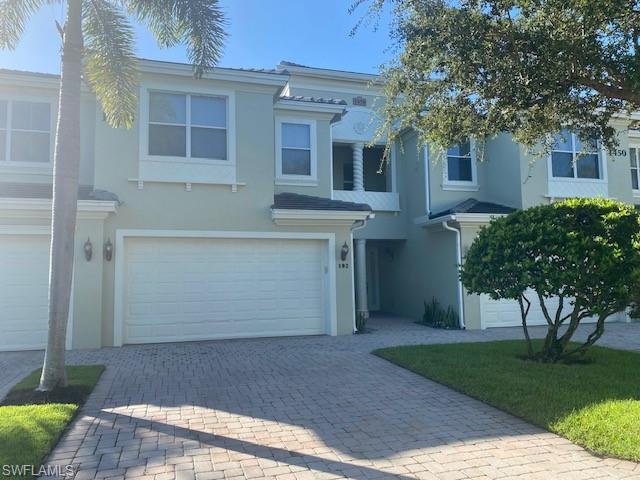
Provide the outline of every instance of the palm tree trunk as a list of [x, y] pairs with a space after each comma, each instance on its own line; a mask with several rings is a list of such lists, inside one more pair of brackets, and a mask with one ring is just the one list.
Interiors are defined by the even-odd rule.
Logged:
[[80, 107], [83, 40], [81, 20], [82, 0], [67, 0], [67, 16], [64, 29], [58, 115], [54, 156], [53, 199], [50, 257], [49, 290], [49, 322], [48, 339], [43, 368], [38, 390], [47, 391], [66, 385], [65, 364], [65, 345], [73, 271], [74, 249], [78, 191], [80, 155]]

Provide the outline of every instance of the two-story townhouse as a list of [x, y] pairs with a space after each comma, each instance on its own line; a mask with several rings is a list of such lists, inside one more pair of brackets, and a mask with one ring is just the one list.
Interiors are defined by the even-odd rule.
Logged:
[[[595, 141], [584, 147], [574, 133], [566, 131], [559, 133], [550, 155], [532, 154], [505, 132], [479, 146], [472, 140], [444, 151], [433, 148], [422, 149], [422, 160], [409, 160], [405, 168], [410, 171], [405, 189], [412, 193], [408, 199], [408, 215], [413, 224], [409, 229], [409, 240], [391, 252], [396, 267], [389, 271], [387, 289], [395, 312], [418, 319], [423, 311], [423, 301], [435, 298], [444, 306], [453, 306], [459, 315], [461, 326], [470, 329], [520, 325], [519, 305], [514, 301], [492, 301], [488, 296], [467, 294], [458, 278], [457, 265], [463, 264], [465, 254], [481, 227], [488, 224], [491, 218], [519, 209], [567, 198], [606, 197], [637, 205], [640, 201], [638, 194], [638, 146], [640, 142], [640, 132], [629, 129], [630, 118], [617, 118], [614, 122], [618, 132], [619, 146], [614, 152], [608, 152]], [[534, 301], [529, 316], [529, 324], [547, 324], [539, 307]], [[407, 132], [405, 142], [415, 144], [415, 133]], [[625, 313], [621, 313], [613, 319], [629, 320]], [[407, 279], [399, 284], [401, 278]]]
[[[356, 312], [380, 311], [420, 318], [424, 301], [433, 298], [456, 309], [467, 329], [514, 324], [513, 304], [466, 294], [457, 277], [457, 267], [479, 227], [496, 215], [563, 197], [601, 195], [640, 203], [638, 152], [640, 136], [632, 137], [620, 119], [620, 148], [614, 157], [598, 150], [572, 168], [577, 146], [573, 135], [546, 161], [535, 160], [506, 134], [488, 140], [481, 150], [473, 140], [443, 152], [418, 146], [415, 132], [404, 132], [387, 163], [382, 162], [383, 144], [371, 145], [379, 122], [375, 111], [383, 91], [376, 75], [312, 68], [282, 61], [274, 70], [216, 68], [199, 81], [194, 79], [189, 65], [140, 60], [139, 112], [133, 129], [110, 128], [90, 91], [82, 92], [82, 156], [74, 281], [67, 346], [81, 348], [139, 343], [278, 335], [353, 334]], [[53, 147], [57, 100], [58, 76], [24, 72], [0, 71], [0, 305], [0, 350], [37, 349], [45, 345], [47, 322], [47, 281]]]

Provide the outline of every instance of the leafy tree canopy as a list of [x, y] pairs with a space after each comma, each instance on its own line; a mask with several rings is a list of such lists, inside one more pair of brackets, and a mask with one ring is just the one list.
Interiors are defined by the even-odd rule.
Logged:
[[404, 128], [413, 127], [419, 132], [421, 139], [445, 147], [459, 142], [469, 135], [484, 139], [503, 131], [511, 131], [517, 141], [529, 147], [542, 143], [549, 147], [552, 134], [566, 127], [579, 132], [582, 138], [597, 137], [609, 148], [618, 145], [610, 121], [613, 116], [640, 109], [640, 0], [370, 0], [356, 0], [351, 9], [367, 3], [369, 13], [380, 12], [385, 4], [393, 3], [394, 20], [392, 30], [397, 56], [384, 70], [387, 100], [383, 108], [386, 118], [385, 131], [393, 137]]
[[[534, 302], [540, 305], [549, 329], [542, 358], [554, 361], [568, 355], [567, 344], [581, 320], [591, 316], [598, 319], [594, 332], [581, 352], [597, 340], [602, 333], [605, 319], [631, 305], [640, 286], [640, 217], [633, 206], [607, 199], [573, 199], [557, 203], [529, 208], [492, 221], [489, 226], [482, 229], [466, 255], [461, 274], [462, 282], [470, 293], [486, 294], [495, 299], [513, 299], [520, 302], [523, 325], [528, 338], [526, 323], [529, 305]], [[561, 326], [567, 326], [566, 332], [558, 337], [558, 331]]]

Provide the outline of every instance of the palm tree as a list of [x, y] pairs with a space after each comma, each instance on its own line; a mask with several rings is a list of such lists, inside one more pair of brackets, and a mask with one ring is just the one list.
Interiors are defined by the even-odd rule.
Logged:
[[112, 126], [132, 127], [136, 110], [137, 73], [134, 52], [134, 34], [129, 17], [146, 24], [162, 48], [186, 43], [189, 60], [194, 66], [194, 74], [197, 79], [217, 62], [223, 46], [225, 20], [216, 0], [0, 0], [0, 48], [13, 49], [17, 45], [28, 19], [45, 4], [66, 3], [66, 18], [63, 26], [57, 25], [62, 37], [61, 70], [58, 113], [54, 152], [53, 193], [49, 285], [49, 325], [47, 345], [39, 390], [49, 391], [66, 385], [64, 363], [66, 334], [72, 278], [80, 160], [80, 99], [83, 76], [101, 104], [107, 120]]

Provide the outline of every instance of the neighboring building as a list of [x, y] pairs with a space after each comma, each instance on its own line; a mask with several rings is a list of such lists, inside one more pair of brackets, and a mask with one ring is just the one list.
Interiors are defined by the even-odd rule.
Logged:
[[[82, 156], [74, 283], [68, 347], [83, 348], [138, 343], [276, 335], [347, 334], [354, 332], [355, 312], [381, 311], [416, 318], [422, 317], [423, 302], [435, 297], [444, 306], [453, 306], [469, 329], [519, 324], [514, 302], [497, 302], [463, 292], [457, 278], [457, 267], [481, 225], [487, 224], [492, 216], [565, 197], [605, 196], [640, 204], [638, 153], [640, 137], [627, 129], [628, 120], [619, 119], [620, 149], [608, 156], [596, 146], [572, 168], [578, 141], [570, 134], [548, 161], [535, 161], [506, 133], [488, 141], [481, 150], [471, 141], [443, 152], [418, 146], [415, 132], [405, 131], [387, 163], [382, 163], [383, 145], [370, 145], [377, 127], [376, 105], [381, 101], [381, 85], [375, 75], [311, 68], [283, 61], [275, 70], [217, 69], [196, 81], [188, 65], [141, 60], [140, 111], [133, 129], [109, 128], [93, 95], [85, 90], [82, 101]], [[0, 70], [0, 306], [0, 350], [40, 349], [45, 345], [47, 324], [47, 282], [52, 163], [58, 80], [57, 76]], [[532, 312], [534, 322], [542, 320], [539, 313]]]

